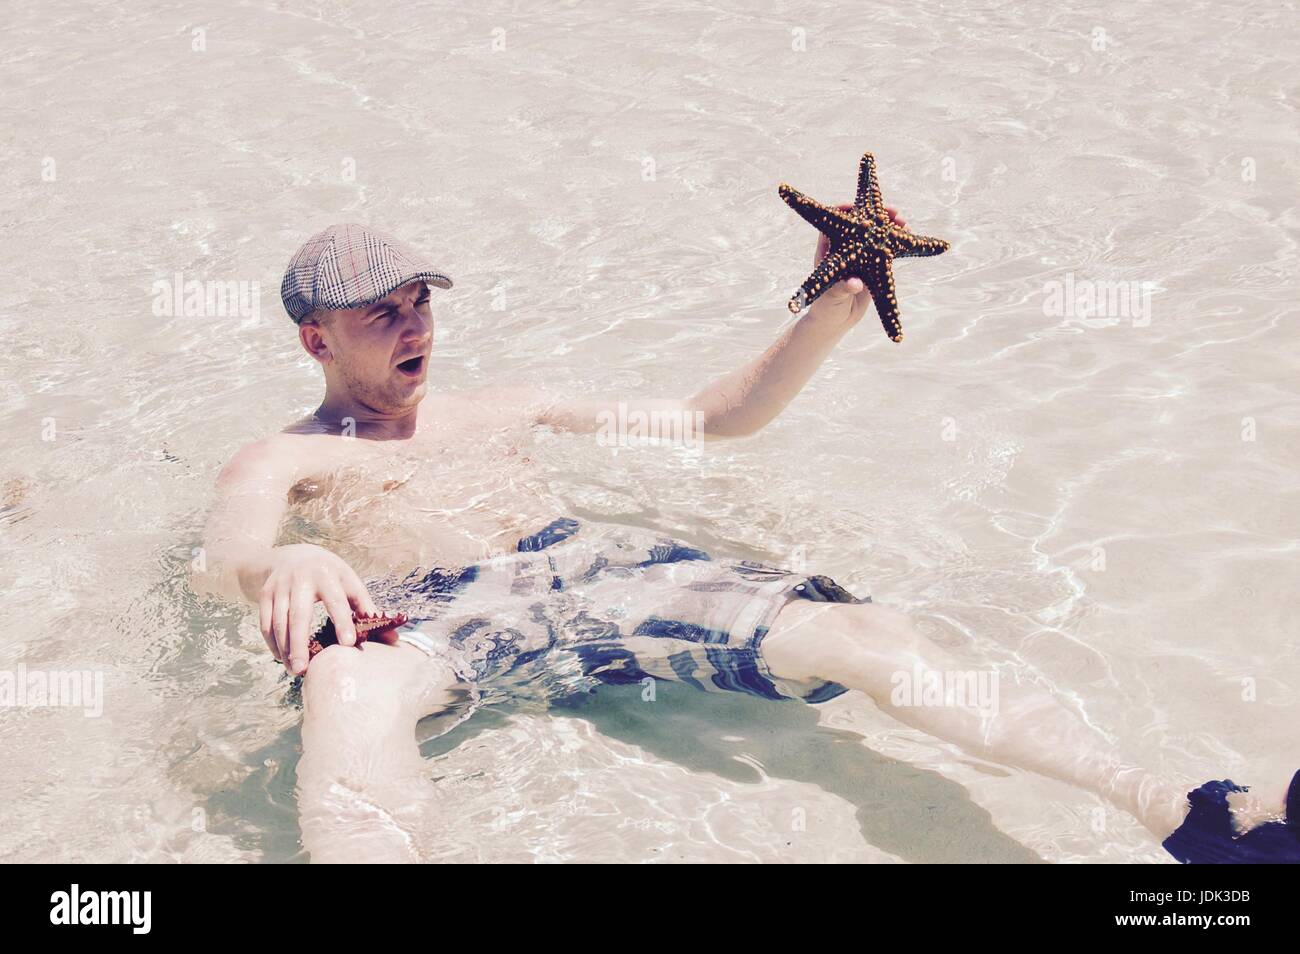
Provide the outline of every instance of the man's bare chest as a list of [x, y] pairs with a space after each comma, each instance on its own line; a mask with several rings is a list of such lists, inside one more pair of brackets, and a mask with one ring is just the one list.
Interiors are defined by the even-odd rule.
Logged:
[[452, 506], [531, 472], [536, 467], [527, 431], [512, 427], [489, 432], [467, 430], [460, 433], [443, 433], [400, 442], [365, 442], [357, 440], [331, 448], [289, 490], [289, 503], [296, 506], [327, 503], [335, 508], [377, 503], [383, 499], [404, 499], [415, 493], [424, 504]]

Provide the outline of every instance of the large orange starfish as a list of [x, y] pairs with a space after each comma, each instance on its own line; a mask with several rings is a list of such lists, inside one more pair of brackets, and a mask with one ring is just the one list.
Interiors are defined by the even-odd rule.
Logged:
[[787, 304], [793, 314], [801, 311], [837, 282], [853, 277], [860, 278], [871, 295], [887, 335], [896, 343], [903, 339], [891, 267], [894, 258], [939, 255], [950, 247], [944, 240], [916, 235], [894, 223], [885, 209], [876, 176], [874, 157], [869, 151], [861, 158], [856, 199], [852, 208], [838, 209], [825, 206], [783, 183], [778, 187], [781, 198], [829, 239], [829, 251]]

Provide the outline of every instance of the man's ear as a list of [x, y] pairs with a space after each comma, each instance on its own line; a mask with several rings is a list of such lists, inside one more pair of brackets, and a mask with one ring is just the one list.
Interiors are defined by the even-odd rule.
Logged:
[[305, 319], [299, 326], [300, 341], [307, 353], [323, 364], [327, 363], [333, 358], [332, 353], [322, 334], [320, 324], [313, 320]]

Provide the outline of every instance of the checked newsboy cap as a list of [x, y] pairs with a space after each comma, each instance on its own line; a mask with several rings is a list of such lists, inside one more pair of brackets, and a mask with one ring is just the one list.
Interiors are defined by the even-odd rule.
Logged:
[[372, 304], [407, 283], [418, 280], [443, 289], [452, 288], [452, 281], [444, 272], [389, 235], [360, 224], [347, 223], [332, 225], [308, 239], [293, 256], [285, 272], [281, 287], [282, 302], [289, 315], [297, 324], [318, 308], [330, 310], [354, 308]]

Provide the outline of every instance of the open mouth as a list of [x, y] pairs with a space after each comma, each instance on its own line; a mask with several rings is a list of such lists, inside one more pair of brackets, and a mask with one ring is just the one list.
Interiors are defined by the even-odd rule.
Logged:
[[402, 373], [408, 376], [414, 377], [419, 375], [423, 371], [424, 367], [425, 357], [421, 355], [406, 360], [401, 362], [396, 365], [397, 369]]

